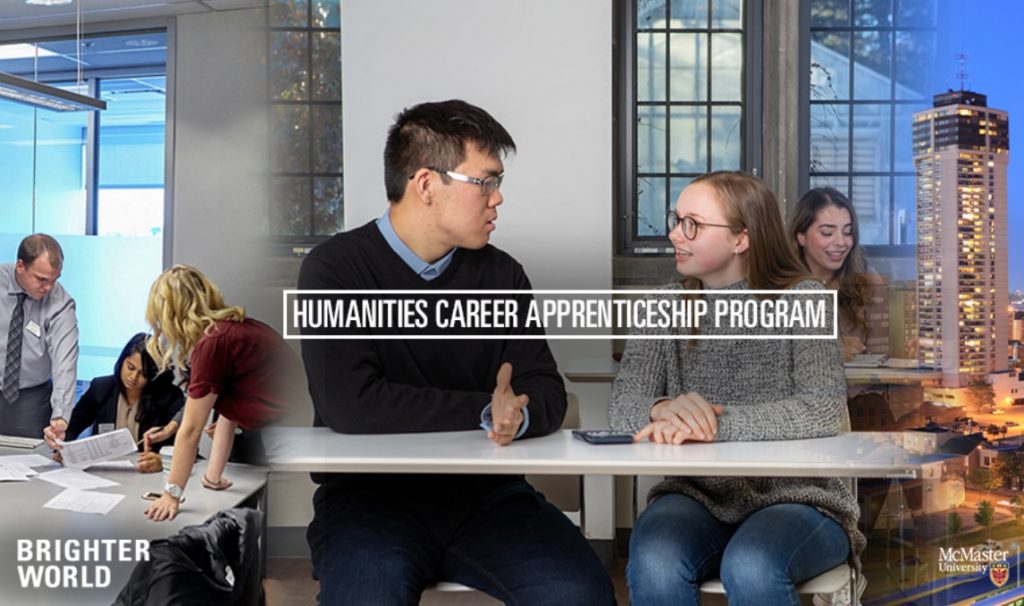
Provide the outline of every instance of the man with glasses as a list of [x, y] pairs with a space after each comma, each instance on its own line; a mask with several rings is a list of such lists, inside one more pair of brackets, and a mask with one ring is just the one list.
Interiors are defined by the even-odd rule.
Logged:
[[[475, 587], [509, 604], [614, 604], [613, 590], [605, 569], [576, 528], [520, 476], [316, 474], [315, 515], [307, 533], [322, 604], [417, 604], [424, 588], [439, 581], [452, 581]], [[401, 113], [390, 128], [384, 153], [385, 183], [390, 208], [378, 219], [318, 245], [302, 263], [299, 289], [360, 290], [529, 290], [531, 286], [519, 262], [488, 243], [503, 200], [500, 188], [504, 174], [503, 158], [516, 147], [508, 132], [485, 111], [460, 100], [420, 104]], [[507, 340], [373, 340], [374, 330], [368, 329], [365, 339], [305, 340], [302, 349], [315, 411], [315, 424], [344, 433], [393, 433], [469, 430], [483, 426], [481, 437], [503, 447], [515, 439], [547, 435], [560, 427], [566, 408], [566, 393], [546, 341], [518, 339], [512, 333]]]

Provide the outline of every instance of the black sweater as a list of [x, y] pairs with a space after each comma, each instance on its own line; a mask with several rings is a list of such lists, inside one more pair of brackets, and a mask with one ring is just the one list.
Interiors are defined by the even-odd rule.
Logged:
[[[538, 329], [507, 329], [508, 340], [371, 340], [304, 340], [301, 346], [316, 414], [314, 425], [330, 427], [337, 432], [359, 434], [471, 430], [479, 427], [481, 412], [490, 401], [500, 364], [507, 361], [513, 366], [512, 391], [529, 396], [529, 427], [524, 437], [547, 435], [560, 427], [566, 410], [566, 392], [546, 340], [516, 340], [515, 334], [539, 334]], [[432, 290], [531, 289], [522, 266], [509, 255], [490, 245], [478, 250], [457, 249], [448, 268], [433, 281], [424, 281], [397, 255], [373, 222], [336, 236], [314, 248], [302, 265], [298, 285], [299, 289], [415, 289]]]

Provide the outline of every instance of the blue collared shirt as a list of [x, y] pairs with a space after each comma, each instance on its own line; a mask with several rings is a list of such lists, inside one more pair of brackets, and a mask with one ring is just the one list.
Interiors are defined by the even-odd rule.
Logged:
[[376, 221], [377, 226], [387, 243], [406, 264], [424, 280], [430, 281], [441, 275], [451, 263], [456, 249], [454, 248], [434, 263], [428, 263], [421, 258], [401, 240], [395, 231], [390, 221], [388, 211]]
[[[390, 210], [376, 220], [376, 224], [386, 242], [403, 261], [420, 277], [426, 281], [430, 281], [440, 276], [450, 265], [456, 249], [454, 248], [434, 263], [428, 263], [421, 258], [401, 240], [395, 231], [390, 221]], [[493, 428], [493, 419], [490, 402], [482, 411], [480, 427], [490, 432]], [[521, 437], [527, 430], [529, 423], [529, 409], [523, 408], [524, 419], [515, 438]]]

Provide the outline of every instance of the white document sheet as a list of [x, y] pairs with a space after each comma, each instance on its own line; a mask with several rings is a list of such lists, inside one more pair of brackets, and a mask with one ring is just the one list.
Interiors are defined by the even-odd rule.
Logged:
[[104, 515], [108, 514], [126, 495], [90, 492], [68, 489], [59, 494], [42, 506], [46, 508]]
[[38, 475], [38, 472], [26, 465], [18, 462], [0, 461], [0, 470], [6, 473], [12, 473], [27, 479], [32, 476]]
[[95, 471], [137, 471], [134, 461], [130, 460], [118, 460], [114, 461], [105, 461], [89, 465], [88, 470]]
[[29, 476], [23, 471], [26, 470], [33, 473], [31, 469], [23, 466], [17, 467], [13, 465], [0, 465], [0, 482], [21, 481], [29, 481]]
[[10, 455], [0, 456], [0, 465], [8, 463], [19, 463], [31, 467], [55, 466], [59, 465], [56, 461], [47, 458], [39, 454], [24, 454], [20, 455]]
[[115, 431], [79, 440], [67, 442], [60, 442], [62, 447], [61, 454], [65, 467], [83, 469], [93, 464], [112, 459], [137, 451], [137, 447], [128, 429], [123, 428]]
[[96, 488], [110, 487], [119, 485], [119, 483], [76, 469], [65, 468], [43, 473], [38, 475], [39, 479], [68, 489], [85, 490]]

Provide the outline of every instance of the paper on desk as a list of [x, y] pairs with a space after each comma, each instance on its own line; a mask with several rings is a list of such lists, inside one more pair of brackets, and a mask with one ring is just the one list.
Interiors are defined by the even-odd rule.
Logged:
[[90, 492], [71, 489], [66, 489], [42, 506], [46, 508], [104, 515], [108, 514], [126, 495]]
[[117, 460], [115, 461], [105, 461], [89, 465], [88, 470], [97, 471], [137, 471], [137, 469], [134, 462], [130, 460]]
[[69, 489], [85, 490], [93, 488], [98, 488], [116, 486], [120, 483], [93, 475], [78, 469], [63, 468], [57, 470], [46, 472], [38, 475], [38, 479]]
[[38, 472], [26, 465], [20, 462], [0, 461], [0, 470], [18, 475], [28, 479], [29, 477], [38, 475]]
[[[25, 481], [29, 480], [29, 475], [33, 475], [37, 473], [22, 465], [6, 465], [0, 464], [0, 482], [15, 481]], [[26, 469], [30, 474], [25, 473]]]
[[23, 454], [21, 455], [8, 455], [0, 456], [0, 465], [8, 463], [19, 463], [31, 467], [53, 466], [58, 464], [54, 461], [39, 454]]
[[68, 442], [58, 442], [62, 445], [61, 454], [65, 467], [83, 469], [93, 464], [125, 455], [136, 451], [136, 445], [130, 433], [125, 427], [118, 430], [79, 440]]

